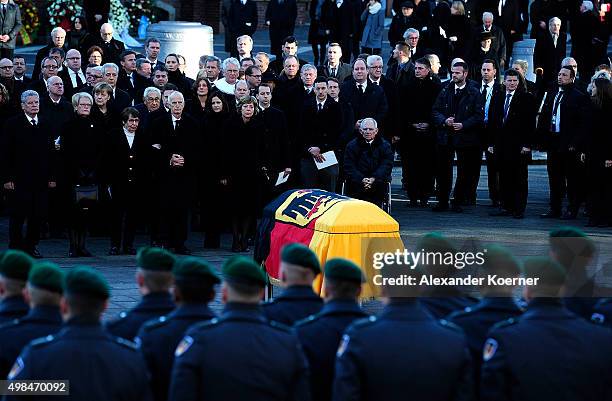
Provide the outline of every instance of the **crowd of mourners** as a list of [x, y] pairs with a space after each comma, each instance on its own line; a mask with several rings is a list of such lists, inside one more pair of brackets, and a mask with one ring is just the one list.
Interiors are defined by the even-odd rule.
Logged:
[[[382, 56], [384, 23], [376, 22], [385, 9], [375, 0], [362, 4], [349, 36], [338, 33], [342, 10], [355, 2], [312, 2], [309, 40], [318, 46], [313, 63], [298, 58], [298, 41], [291, 35], [275, 41], [271, 53], [253, 52], [253, 39], [239, 29], [229, 30], [234, 57], [201, 56], [196, 79], [185, 76], [186, 57], [170, 53], [160, 60], [161, 42], [152, 37], [145, 40], [144, 55], [128, 49], [115, 37], [109, 22], [88, 33], [86, 18], [76, 17], [69, 32], [57, 26], [51, 31], [49, 44], [38, 51], [33, 67], [19, 54], [0, 59], [0, 171], [5, 205], [9, 215], [9, 247], [41, 257], [37, 244], [41, 237], [69, 238], [69, 257], [91, 257], [86, 245], [87, 234], [110, 236], [109, 255], [135, 254], [134, 237], [139, 229], [149, 234], [152, 245], [170, 248], [179, 254], [190, 254], [185, 242], [191, 229], [205, 232], [204, 247], [218, 248], [226, 220], [231, 220], [232, 251], [247, 252], [263, 206], [281, 192], [291, 188], [318, 188], [381, 204], [388, 195], [395, 154], [401, 160], [402, 182], [410, 207], [426, 207], [432, 202], [434, 212], [462, 212], [465, 206], [475, 205], [482, 161], [486, 160], [488, 191], [494, 215], [524, 218], [528, 194], [528, 168], [533, 150], [546, 150], [551, 209], [541, 217], [575, 219], [583, 205], [591, 225], [608, 226], [612, 221], [608, 205], [612, 199], [612, 143], [607, 127], [611, 103], [610, 62], [607, 58], [609, 15], [602, 5], [587, 0], [577, 3], [537, 0], [528, 10], [515, 0], [492, 3], [413, 1], [393, 2], [393, 17], [388, 33], [392, 56], [386, 62]], [[513, 44], [527, 34], [528, 20], [535, 42], [533, 65], [512, 57]], [[320, 169], [327, 157], [336, 157], [337, 163]], [[276, 186], [279, 175], [288, 181]]]

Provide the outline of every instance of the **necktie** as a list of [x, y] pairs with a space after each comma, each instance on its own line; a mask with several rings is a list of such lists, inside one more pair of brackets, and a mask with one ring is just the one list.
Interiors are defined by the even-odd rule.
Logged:
[[505, 4], [504, 0], [500, 0], [498, 4], [498, 15], [501, 16], [502, 16], [502, 9]]
[[363, 86], [362, 84], [358, 84], [358, 87], [361, 93], [365, 92], [364, 91]]
[[564, 92], [561, 89], [556, 96], [555, 99], [553, 107], [551, 122], [551, 130], [552, 132], [556, 132], [557, 119], [557, 115], [558, 109], [563, 97]]
[[486, 92], [487, 85], [485, 84], [483, 84], [481, 90], [481, 94], [483, 94], [483, 96]]
[[175, 120], [174, 128], [175, 130], [179, 129], [180, 124], [180, 120]]
[[378, 85], [378, 82], [372, 81], [373, 86], [374, 85]]
[[410, 49], [410, 59], [413, 59], [414, 54], [414, 50], [412, 49]]
[[75, 73], [76, 78], [77, 88], [81, 88], [83, 85], [83, 81], [80, 76], [78, 72]]
[[558, 35], [557, 34], [553, 34], [553, 42], [555, 49], [557, 46]]
[[318, 110], [320, 113], [323, 109], [323, 105], [322, 103], [318, 103]]
[[37, 123], [35, 119], [31, 119], [30, 121], [33, 127], [37, 127]]
[[134, 88], [134, 75], [132, 72], [129, 77], [132, 88]]
[[6, 12], [6, 5], [4, 4], [2, 4], [2, 16], [4, 19]]
[[331, 68], [331, 75], [332, 77], [336, 77], [336, 68]]
[[506, 96], [504, 107], [504, 120], [503, 118], [504, 123], [506, 122], [510, 105], [512, 96], [512, 94], [508, 93]]

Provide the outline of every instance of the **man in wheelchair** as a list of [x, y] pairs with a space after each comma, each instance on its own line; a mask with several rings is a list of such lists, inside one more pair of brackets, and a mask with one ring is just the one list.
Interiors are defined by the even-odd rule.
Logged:
[[365, 118], [359, 121], [359, 129], [361, 136], [354, 139], [346, 145], [344, 161], [344, 170], [346, 182], [345, 195], [370, 202], [380, 206], [385, 202], [388, 195], [393, 163], [393, 153], [390, 143], [381, 137], [377, 136], [378, 132], [377, 121], [372, 118]]

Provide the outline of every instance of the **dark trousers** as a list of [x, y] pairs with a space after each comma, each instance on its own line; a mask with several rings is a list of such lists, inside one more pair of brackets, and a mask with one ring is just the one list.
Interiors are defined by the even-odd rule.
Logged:
[[137, 187], [125, 188], [111, 187], [112, 196], [111, 205], [112, 214], [111, 223], [111, 246], [118, 248], [122, 246], [124, 249], [133, 247], [139, 212], [141, 205], [138, 194], [141, 193]]
[[321, 39], [315, 41], [311, 44], [313, 53], [313, 62], [316, 67], [323, 64], [326, 58], [326, 51], [327, 39]]
[[[11, 212], [9, 219], [9, 249], [19, 249], [27, 251], [31, 250], [38, 244], [40, 233], [41, 219], [33, 215], [26, 215], [21, 213]], [[26, 221], [27, 220], [26, 234], [23, 238], [23, 227]]]
[[446, 145], [438, 145], [436, 148], [436, 168], [437, 194], [437, 198], [440, 205], [448, 205], [453, 178], [453, 162], [455, 151], [453, 147]]
[[430, 197], [433, 191], [434, 181], [435, 159], [435, 145], [429, 131], [422, 133], [414, 133], [414, 136], [410, 138], [402, 138], [399, 143], [399, 149], [402, 165], [402, 177], [408, 196], [411, 201], [426, 200]]
[[454, 203], [459, 205], [466, 202], [475, 204], [477, 187], [480, 175], [480, 169], [482, 157], [482, 150], [478, 147], [470, 147], [468, 148], [459, 148], [456, 150], [457, 154], [457, 177], [454, 192]]
[[349, 180], [346, 184], [345, 195], [354, 198], [362, 200], [373, 203], [380, 207], [381, 207], [384, 200], [387, 194], [387, 190], [388, 184], [384, 182], [375, 181], [371, 189], [365, 190], [362, 183], [356, 183]]
[[337, 164], [320, 170], [318, 170], [313, 159], [301, 159], [301, 169], [300, 169], [303, 187], [306, 188], [321, 189], [332, 192], [335, 192], [337, 184], [337, 180], [339, 175], [339, 168]]
[[500, 167], [498, 160], [498, 155], [485, 151], [486, 163], [488, 186], [489, 197], [492, 202], [495, 203], [500, 201]]
[[577, 183], [579, 168], [578, 154], [576, 152], [564, 151], [559, 151], [555, 149], [547, 151], [547, 169], [549, 181], [550, 199], [550, 206], [553, 211], [560, 212], [562, 207], [563, 199], [567, 193], [568, 201], [568, 210], [571, 212], [577, 212], [579, 206], [578, 202]]
[[12, 60], [13, 58], [14, 52], [14, 48], [1, 48], [0, 51], [0, 59], [5, 58]]
[[603, 223], [612, 224], [612, 211], [609, 209], [612, 204], [612, 168], [605, 168], [603, 160], [589, 161], [587, 165], [588, 169], [587, 183], [588, 189], [588, 207], [590, 214], [590, 221], [597, 223]]
[[531, 153], [525, 155], [521, 154], [504, 156], [500, 157], [500, 169], [499, 173], [500, 181], [500, 186], [502, 198], [502, 205], [504, 209], [517, 213], [524, 213], [526, 207], [528, 195], [528, 167], [531, 157]]
[[181, 207], [177, 205], [168, 205], [164, 208], [161, 227], [162, 241], [170, 247], [175, 248], [179, 248], [183, 246], [188, 237], [189, 221], [189, 207], [185, 206]]

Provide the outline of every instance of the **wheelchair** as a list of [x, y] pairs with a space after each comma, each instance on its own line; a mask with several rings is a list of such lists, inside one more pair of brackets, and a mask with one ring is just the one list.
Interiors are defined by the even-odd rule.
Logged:
[[[392, 197], [391, 188], [391, 182], [386, 180], [385, 185], [386, 191], [381, 204], [377, 204], [378, 208], [379, 207], [388, 214], [392, 213], [391, 212]], [[348, 180], [344, 179], [341, 184], [341, 195], [345, 195], [345, 189], [347, 181]]]

